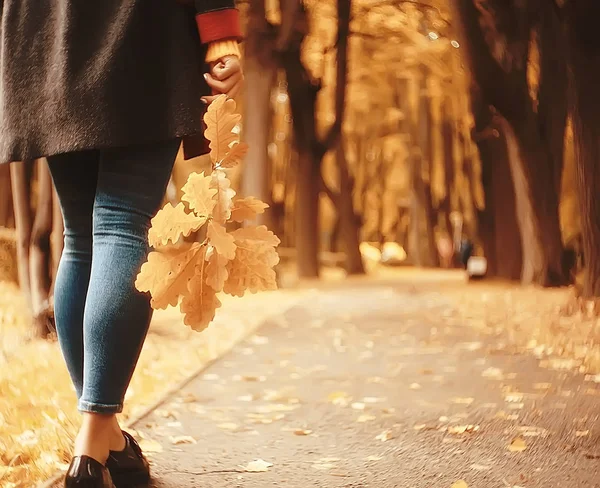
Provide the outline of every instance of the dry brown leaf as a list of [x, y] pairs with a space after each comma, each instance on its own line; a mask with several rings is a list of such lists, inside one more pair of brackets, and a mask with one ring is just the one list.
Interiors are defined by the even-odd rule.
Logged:
[[525, 441], [520, 437], [515, 437], [508, 446], [507, 449], [511, 452], [520, 452], [524, 451], [527, 447], [527, 445]]
[[216, 200], [216, 204], [212, 214], [214, 219], [218, 222], [224, 225], [231, 217], [231, 211], [233, 204], [233, 199], [237, 193], [231, 188], [231, 183], [224, 171], [216, 170], [212, 173], [211, 187], [217, 191], [215, 198]]
[[458, 480], [452, 484], [451, 488], [468, 488], [468, 484], [463, 480]]
[[207, 222], [207, 215], [198, 215], [186, 212], [184, 204], [180, 202], [175, 208], [168, 202], [157, 214], [151, 221], [151, 227], [148, 234], [149, 245], [156, 248], [161, 245], [167, 245], [169, 241], [175, 244], [182, 236], [187, 237], [193, 232], [198, 230]]
[[458, 435], [466, 433], [473, 433], [479, 431], [480, 427], [477, 425], [468, 424], [470, 425], [464, 425], [452, 426], [448, 427], [447, 432], [450, 434], [458, 434]]
[[258, 214], [264, 213], [265, 209], [269, 207], [267, 204], [253, 197], [245, 197], [247, 198], [238, 199], [233, 202], [233, 206], [231, 210], [231, 220], [239, 222], [243, 222], [246, 220], [254, 220]]
[[151, 292], [151, 304], [154, 309], [166, 309], [169, 305], [176, 306], [180, 297], [185, 296], [188, 292], [188, 285], [195, 275], [196, 264], [202, 260], [205, 252], [205, 246], [195, 242], [189, 249], [180, 250], [156, 251], [149, 253], [147, 262], [143, 264], [135, 283], [137, 289], [142, 292]]
[[231, 144], [239, 140], [239, 136], [232, 131], [241, 119], [241, 115], [235, 113], [236, 107], [235, 100], [229, 99], [225, 95], [221, 95], [214, 100], [210, 105], [204, 116], [204, 120], [207, 126], [205, 132], [205, 136], [210, 142], [210, 156], [213, 162], [218, 163], [224, 158], [229, 151]]
[[189, 283], [188, 288], [189, 294], [185, 296], [181, 302], [180, 308], [184, 314], [184, 323], [198, 332], [205, 329], [215, 317], [216, 309], [220, 307], [221, 303], [217, 297], [214, 289], [206, 284], [200, 275], [196, 275]]
[[394, 438], [394, 436], [390, 430], [387, 430], [379, 434], [374, 438], [377, 440], [381, 440], [379, 441], [385, 442], [389, 440]]
[[208, 225], [208, 231], [207, 236], [211, 245], [214, 247], [215, 252], [224, 257], [225, 259], [230, 260], [234, 259], [236, 255], [236, 246], [234, 236], [228, 233], [223, 225], [215, 221], [211, 221]]
[[295, 435], [300, 436], [305, 436], [310, 435], [313, 431], [309, 429], [295, 429], [294, 432]]
[[371, 421], [376, 419], [376, 417], [372, 415], [365, 414], [358, 416], [357, 421], [359, 423], [363, 423]]
[[170, 438], [172, 444], [176, 445], [187, 444], [196, 444], [197, 442], [194, 438], [188, 435], [182, 435], [178, 436], [174, 436]]
[[187, 202], [190, 208], [199, 216], [207, 216], [212, 215], [213, 210], [217, 202], [215, 197], [217, 193], [216, 189], [211, 187], [212, 177], [203, 175], [205, 173], [192, 173], [188, 178], [186, 183], [182, 189], [183, 192], [182, 201]]
[[576, 431], [575, 434], [576, 437], [583, 437], [588, 436], [589, 432], [589, 430], [584, 430], [580, 431]]
[[248, 463], [243, 469], [247, 472], [267, 472], [269, 468], [273, 466], [273, 463], [268, 462], [261, 459], [257, 459]]
[[212, 251], [208, 257], [208, 262], [205, 271], [206, 283], [210, 286], [217, 292], [222, 291], [224, 284], [228, 277], [227, 265], [228, 259], [220, 254]]
[[154, 440], [150, 439], [142, 439], [138, 442], [143, 451], [147, 453], [159, 453], [163, 452], [163, 448], [161, 444], [158, 442]]
[[243, 142], [234, 143], [223, 158], [218, 165], [218, 167], [223, 168], [232, 168], [238, 165], [243, 159], [247, 153], [249, 148], [247, 144]]

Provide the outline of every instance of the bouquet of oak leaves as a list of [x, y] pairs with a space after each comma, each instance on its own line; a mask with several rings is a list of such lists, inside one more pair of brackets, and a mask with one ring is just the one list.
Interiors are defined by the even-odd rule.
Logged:
[[[223, 95], [211, 103], [204, 117], [206, 128], [205, 134], [210, 143], [211, 175], [192, 173], [183, 187], [182, 201], [174, 207], [168, 202], [152, 220], [148, 236], [149, 244], [153, 247], [136, 280], [136, 289], [151, 294], [151, 306], [155, 309], [162, 309], [179, 304], [185, 324], [197, 331], [205, 329], [215, 317], [216, 309], [222, 305], [217, 296], [220, 292], [241, 297], [248, 291], [252, 293], [277, 288], [274, 266], [280, 261], [276, 249], [281, 240], [264, 226], [244, 226], [229, 232], [227, 225], [232, 222], [242, 223], [255, 219], [257, 215], [264, 212], [268, 205], [253, 197], [236, 198], [226, 171], [239, 164], [249, 148], [234, 131], [242, 116], [236, 113], [236, 103]], [[181, 243], [183, 238], [200, 230], [205, 237], [201, 242]]]

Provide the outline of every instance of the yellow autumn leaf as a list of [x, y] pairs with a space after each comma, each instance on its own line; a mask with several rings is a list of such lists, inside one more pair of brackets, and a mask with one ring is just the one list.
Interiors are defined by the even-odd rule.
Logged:
[[245, 142], [240, 142], [234, 144], [228, 151], [226, 155], [220, 160], [219, 165], [220, 168], [232, 168], [239, 164], [244, 158], [248, 151], [248, 146]]
[[228, 277], [227, 264], [229, 260], [225, 257], [213, 251], [208, 258], [208, 263], [205, 270], [206, 283], [219, 293], [223, 288], [224, 284]]
[[216, 252], [228, 260], [234, 259], [236, 255], [236, 246], [234, 236], [228, 233], [223, 225], [215, 221], [211, 221], [208, 225], [208, 229], [207, 236], [211, 245], [213, 246]]
[[206, 124], [205, 136], [210, 142], [210, 156], [213, 162], [218, 163], [224, 158], [230, 149], [230, 145], [239, 140], [239, 136], [233, 132], [234, 127], [238, 124], [241, 119], [241, 115], [235, 113], [236, 107], [235, 100], [229, 99], [225, 95], [221, 95], [212, 102], [204, 116], [204, 120]]
[[215, 317], [216, 309], [220, 307], [221, 303], [217, 297], [215, 290], [205, 283], [202, 275], [196, 274], [193, 279], [189, 282], [188, 287], [189, 293], [182, 299], [180, 307], [182, 313], [184, 313], [184, 323], [189, 326], [194, 330], [199, 332], [205, 329]]
[[254, 197], [248, 197], [240, 199], [233, 202], [233, 206], [231, 210], [231, 219], [240, 223], [246, 220], [250, 220], [255, 219], [258, 214], [262, 214], [269, 205]]
[[156, 251], [149, 254], [147, 262], [143, 264], [135, 282], [136, 288], [142, 292], [150, 292], [152, 307], [156, 309], [165, 309], [168, 305], [176, 306], [180, 297], [188, 294], [188, 282], [194, 277], [196, 264], [204, 257], [205, 247], [198, 243], [194, 243], [189, 249], [161, 251]]
[[235, 258], [229, 262], [227, 268], [229, 276], [223, 288], [224, 292], [234, 296], [243, 296], [246, 291], [253, 293], [260, 291], [273, 290], [277, 289], [276, 273], [269, 264], [279, 257], [273, 248], [269, 248], [265, 250], [258, 250], [238, 248], [235, 254]]
[[452, 484], [451, 488], [468, 488], [468, 484], [463, 480], [458, 480]]
[[207, 216], [186, 212], [184, 204], [180, 203], [174, 207], [168, 202], [157, 214], [151, 221], [151, 227], [148, 234], [149, 244], [155, 248], [161, 245], [166, 245], [170, 241], [175, 244], [182, 236], [187, 237], [193, 232], [201, 228], [207, 220]]
[[520, 437], [515, 437], [511, 442], [508, 447], [509, 452], [520, 452], [524, 451], [527, 447], [527, 445], [525, 441]]
[[197, 215], [210, 216], [217, 202], [215, 197], [217, 190], [211, 186], [212, 182], [212, 176], [205, 176], [204, 173], [192, 173], [188, 178], [186, 183], [182, 189], [183, 193], [182, 200], [188, 203], [190, 207]]
[[213, 219], [220, 223], [224, 224], [231, 218], [231, 211], [233, 204], [233, 197], [237, 194], [231, 187], [231, 182], [223, 171], [215, 170], [212, 175], [210, 186], [216, 191], [216, 204], [213, 211]]
[[273, 232], [268, 230], [266, 226], [262, 225], [260, 226], [252, 226], [240, 228], [232, 232], [234, 238], [238, 247], [249, 248], [264, 248], [268, 247], [275, 248], [280, 244], [280, 240]]

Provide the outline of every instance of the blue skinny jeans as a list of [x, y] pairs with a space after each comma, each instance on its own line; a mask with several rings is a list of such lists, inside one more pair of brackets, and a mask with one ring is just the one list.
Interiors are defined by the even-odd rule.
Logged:
[[147, 235], [151, 219], [158, 211], [167, 186], [180, 141], [174, 140], [155, 144], [123, 148], [74, 152], [47, 158], [64, 218], [64, 250], [59, 265], [54, 294], [56, 327], [59, 343], [78, 397], [79, 411], [113, 415], [122, 411], [124, 397], [139, 357], [152, 315], [148, 294], [138, 292], [133, 283], [148, 253]]

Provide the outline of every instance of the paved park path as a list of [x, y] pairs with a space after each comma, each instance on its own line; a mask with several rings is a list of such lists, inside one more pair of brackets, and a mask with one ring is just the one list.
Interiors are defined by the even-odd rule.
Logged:
[[458, 487], [501, 488], [600, 487], [600, 385], [591, 378], [566, 370], [542, 368], [534, 357], [497, 352], [498, 337], [481, 337], [477, 330], [454, 320], [452, 307], [435, 288], [392, 283], [387, 285], [347, 286], [322, 290], [281, 316], [267, 322], [258, 331], [134, 426], [153, 462], [156, 488], [263, 488], [274, 487], [417, 488]]

